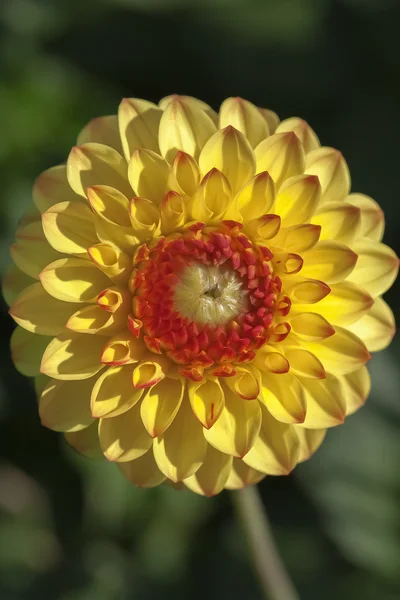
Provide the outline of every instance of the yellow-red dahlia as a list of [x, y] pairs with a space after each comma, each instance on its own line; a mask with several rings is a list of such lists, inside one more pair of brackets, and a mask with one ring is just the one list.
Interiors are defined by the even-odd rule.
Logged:
[[321, 146], [315, 133], [303, 119], [291, 118], [280, 122], [276, 114], [240, 98], [225, 99], [218, 114], [198, 99], [174, 95], [161, 100], [159, 106], [141, 99], [123, 99], [117, 114], [92, 120], [83, 130], [66, 163], [41, 173], [32, 190], [35, 208], [23, 218], [10, 251], [15, 262], [4, 282], [4, 294], [11, 304], [10, 313], [18, 325], [12, 337], [12, 355], [17, 368], [28, 377], [43, 374], [38, 383], [40, 415], [43, 425], [63, 433], [70, 444], [85, 455], [97, 455], [99, 449], [134, 485], [151, 487], [166, 481], [180, 482], [197, 493], [209, 495], [257, 482], [267, 474], [286, 474], [318, 448], [328, 427], [339, 424], [365, 402], [370, 384], [366, 366], [371, 353], [387, 346], [395, 332], [393, 314], [381, 297], [397, 276], [398, 258], [382, 241], [384, 215], [375, 201], [362, 194], [350, 194], [350, 172], [340, 152]]

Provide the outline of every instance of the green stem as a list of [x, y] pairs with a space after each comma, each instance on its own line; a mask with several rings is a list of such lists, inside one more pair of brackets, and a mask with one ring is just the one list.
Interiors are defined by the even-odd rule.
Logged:
[[238, 491], [232, 491], [231, 496], [239, 520], [245, 533], [257, 575], [266, 600], [299, 600], [299, 597], [280, 557], [257, 486], [253, 485]]

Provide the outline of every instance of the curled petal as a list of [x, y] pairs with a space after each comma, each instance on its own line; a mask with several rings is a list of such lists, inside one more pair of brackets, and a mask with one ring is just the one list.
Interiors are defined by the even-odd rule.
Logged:
[[134, 369], [133, 376], [133, 385], [138, 388], [147, 388], [157, 384], [165, 378], [171, 365], [169, 361], [166, 357], [153, 354], [149, 354], [148, 358], [143, 358]]
[[143, 425], [140, 415], [140, 407], [136, 404], [122, 415], [109, 418], [101, 418], [99, 424], [99, 436], [100, 446], [104, 454], [109, 461], [126, 462], [134, 460], [145, 454], [152, 447], [152, 439], [147, 432]]
[[210, 429], [218, 419], [224, 407], [225, 401], [224, 396], [224, 392], [218, 379], [216, 378], [207, 378], [200, 382], [194, 382], [190, 381], [188, 385], [188, 392], [191, 405], [195, 416], [206, 429]]
[[88, 248], [88, 253], [93, 263], [111, 279], [117, 282], [124, 282], [128, 280], [132, 269], [132, 260], [128, 255], [115, 246], [109, 243], [100, 243]]
[[232, 207], [228, 209], [227, 216], [231, 217], [236, 219], [238, 211], [243, 221], [247, 222], [268, 214], [273, 204], [275, 196], [275, 187], [272, 178], [268, 172], [265, 171], [260, 173], [251, 179], [238, 194], [235, 201], [232, 205]]
[[198, 190], [192, 199], [190, 210], [193, 219], [200, 221], [220, 221], [222, 218], [232, 198], [232, 191], [228, 180], [218, 169], [212, 169], [203, 179]]
[[325, 203], [343, 200], [349, 193], [351, 180], [348, 167], [341, 153], [333, 148], [325, 147], [321, 147], [307, 154], [305, 168], [306, 173], [318, 176], [322, 189], [322, 194], [321, 201]]
[[219, 127], [222, 129], [230, 125], [242, 133], [248, 140], [251, 146], [255, 148], [261, 141], [267, 137], [270, 133], [268, 123], [258, 108], [250, 102], [239, 97], [232, 97], [227, 99], [221, 104], [219, 115]]
[[225, 485], [232, 467], [233, 457], [215, 450], [212, 446], [208, 444], [205, 458], [202, 466], [198, 469], [194, 475], [184, 480], [184, 484], [191, 490], [195, 492], [206, 496], [211, 497], [221, 492]]
[[92, 390], [90, 403], [91, 413], [93, 418], [114, 417], [122, 414], [129, 410], [139, 401], [143, 394], [143, 390], [139, 390], [133, 387], [132, 380], [134, 365], [109, 367], [97, 380]]
[[376, 201], [366, 195], [360, 194], [351, 194], [345, 198], [346, 202], [360, 209], [360, 225], [358, 234], [360, 237], [364, 237], [372, 239], [375, 241], [380, 242], [383, 236], [385, 225], [384, 213]]
[[236, 374], [226, 379], [226, 384], [240, 397], [246, 400], [252, 400], [258, 398], [260, 391], [260, 377], [257, 369], [235, 368]]
[[156, 237], [160, 232], [160, 212], [158, 207], [151, 201], [141, 197], [134, 197], [130, 203], [129, 213], [132, 226], [135, 233], [142, 242], [152, 237]]
[[262, 171], [268, 171], [275, 183], [277, 189], [280, 187], [284, 180], [293, 176], [298, 175], [304, 172], [305, 156], [302, 144], [294, 132], [287, 132], [272, 135], [258, 145], [255, 150], [255, 154], [258, 174]]
[[40, 280], [45, 290], [53, 297], [66, 302], [88, 302], [95, 301], [99, 293], [110, 285], [110, 279], [103, 273], [92, 263], [86, 260], [70, 257], [72, 258], [63, 258], [49, 264], [40, 274]]
[[127, 313], [115, 312], [114, 313], [105, 311], [100, 306], [94, 305], [80, 308], [70, 317], [66, 324], [66, 328], [70, 330], [78, 333], [95, 334], [109, 337], [115, 334], [125, 326], [127, 317]]
[[247, 223], [245, 227], [245, 231], [248, 235], [261, 242], [265, 240], [276, 238], [280, 228], [281, 223], [281, 219], [278, 215], [270, 214], [266, 214], [261, 217], [254, 219]]
[[169, 167], [167, 161], [155, 152], [145, 149], [138, 149], [134, 151], [129, 164], [128, 172], [129, 180], [136, 196], [145, 197], [158, 205], [162, 203], [163, 198], [166, 191], [169, 174]]
[[301, 253], [307, 251], [314, 247], [320, 239], [321, 227], [317, 225], [309, 224], [304, 224], [300, 225], [296, 225], [286, 228], [282, 228], [279, 232], [278, 236], [274, 239], [273, 244], [279, 246], [283, 246], [288, 252]]
[[183, 398], [185, 387], [185, 383], [180, 379], [172, 379], [167, 377], [149, 389], [147, 394], [141, 404], [141, 418], [146, 429], [151, 437], [157, 437], [163, 433], [170, 426], [178, 411]]
[[376, 352], [385, 349], [392, 341], [396, 329], [394, 316], [392, 311], [385, 301], [381, 298], [377, 298], [369, 312], [347, 328], [362, 340], [370, 352]]
[[283, 423], [302, 423], [306, 415], [306, 405], [303, 390], [301, 385], [296, 377], [290, 373], [277, 374], [269, 373], [262, 373], [262, 384], [260, 396], [260, 402], [264, 405], [274, 418]]
[[171, 233], [182, 227], [184, 225], [186, 216], [186, 208], [182, 197], [176, 192], [170, 190], [165, 196], [161, 206], [161, 231], [165, 234]]
[[321, 188], [318, 177], [311, 175], [297, 175], [286, 180], [280, 188], [279, 193], [276, 198], [273, 211], [281, 216], [284, 228], [302, 223], [308, 223], [318, 207], [321, 195]]
[[101, 356], [101, 361], [102, 363], [114, 366], [138, 362], [142, 357], [145, 350], [143, 343], [128, 332], [123, 331], [110, 340], [108, 344], [103, 349]]
[[200, 181], [200, 169], [195, 159], [187, 153], [179, 151], [176, 155], [171, 167], [171, 171], [168, 182], [171, 189], [182, 195], [191, 196], [195, 193]]
[[131, 303], [131, 296], [127, 290], [115, 287], [111, 287], [102, 291], [97, 298], [97, 305], [101, 307], [104, 310], [108, 312], [114, 313], [118, 310], [123, 313], [127, 315], [130, 309]]
[[127, 197], [117, 189], [114, 188], [108, 185], [96, 185], [88, 188], [87, 191], [87, 196], [91, 207], [95, 213], [107, 222], [123, 227], [130, 227], [129, 210], [129, 202]]
[[302, 279], [299, 281], [295, 280], [292, 286], [286, 291], [290, 291], [292, 302], [304, 304], [314, 304], [321, 301], [324, 298], [330, 293], [331, 289], [328, 285], [321, 281], [310, 279]]
[[92, 378], [84, 381], [62, 381], [51, 379], [42, 392], [39, 401], [39, 414], [43, 425], [55, 431], [78, 431], [87, 428], [94, 420], [91, 413], [90, 406], [90, 396], [94, 382]]
[[358, 254], [358, 259], [357, 264], [349, 277], [349, 281], [361, 286], [374, 298], [388, 290], [396, 279], [399, 267], [399, 260], [394, 251], [387, 246], [381, 243], [373, 243], [368, 238], [355, 243], [353, 246], [354, 251]]
[[40, 372], [55, 379], [64, 380], [76, 380], [87, 379], [93, 376], [100, 371], [103, 366], [100, 361], [100, 356], [104, 343], [104, 339], [100, 336], [81, 335], [73, 332], [65, 332], [52, 340], [44, 352], [41, 363]]
[[158, 133], [159, 123], [163, 112], [153, 103], [142, 99], [132, 98], [124, 98], [121, 102], [118, 111], [118, 120], [120, 136], [125, 157], [128, 162], [136, 148], [146, 148], [153, 151], [158, 152]]
[[43, 231], [48, 241], [54, 249], [62, 253], [71, 254], [85, 254], [88, 247], [98, 241], [94, 225], [92, 212], [85, 204], [72, 201], [73, 202], [64, 202], [56, 204], [49, 208], [42, 216]]
[[118, 120], [117, 115], [111, 115], [109, 116], [98, 117], [93, 119], [83, 128], [78, 137], [77, 144], [80, 145], [90, 142], [94, 142], [108, 146], [114, 149], [122, 155], [122, 147], [119, 133]]
[[267, 350], [264, 346], [256, 355], [253, 364], [262, 372], [267, 371], [272, 373], [279, 374], [287, 373], [290, 369], [290, 365], [287, 359], [281, 353], [273, 351]]
[[294, 132], [301, 142], [306, 153], [308, 153], [320, 147], [319, 139], [313, 130], [306, 121], [297, 117], [294, 117], [283, 120], [276, 129], [276, 133], [289, 132]]

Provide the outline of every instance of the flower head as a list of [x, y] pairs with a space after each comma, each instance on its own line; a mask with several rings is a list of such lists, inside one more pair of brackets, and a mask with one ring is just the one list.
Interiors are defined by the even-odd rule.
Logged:
[[383, 214], [376, 202], [363, 194], [350, 194], [350, 171], [339, 151], [323, 146], [307, 123], [296, 117], [280, 122], [276, 114], [237, 97], [226, 99], [217, 115], [208, 105], [191, 97], [173, 96], [163, 99], [158, 106], [144, 100], [123, 99], [117, 115], [94, 119], [83, 129], [65, 164], [49, 169], [37, 178], [33, 192], [35, 208], [23, 218], [11, 250], [15, 265], [4, 280], [4, 293], [11, 304], [10, 313], [18, 325], [12, 337], [12, 355], [17, 368], [25, 375], [38, 376], [39, 410], [43, 425], [64, 433], [71, 446], [91, 457], [103, 452], [137, 486], [155, 486], [167, 480], [184, 484], [193, 491], [208, 495], [254, 483], [268, 475], [286, 474], [318, 448], [328, 428], [340, 423], [363, 404], [370, 390], [366, 365], [371, 353], [388, 345], [394, 333], [394, 317], [381, 296], [395, 280], [399, 259], [381, 240], [384, 226]]

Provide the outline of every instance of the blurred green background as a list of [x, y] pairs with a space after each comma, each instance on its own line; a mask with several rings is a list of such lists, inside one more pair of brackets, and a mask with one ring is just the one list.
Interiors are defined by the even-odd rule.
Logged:
[[[309, 120], [323, 143], [342, 149], [352, 171], [353, 189], [378, 199], [387, 214], [386, 242], [399, 250], [400, 72], [399, 33], [400, 5], [394, 0], [93, 0], [1, 0], [0, 5], [0, 217], [1, 271], [9, 264], [8, 248], [18, 219], [31, 201], [32, 179], [44, 169], [64, 160], [80, 129], [91, 117], [114, 113], [122, 96], [137, 96], [156, 101], [173, 92], [198, 96], [216, 108], [226, 96], [239, 95], [278, 112], [281, 118], [297, 115]], [[165, 487], [147, 491], [134, 490], [111, 465], [84, 460], [65, 447], [60, 436], [40, 427], [31, 384], [15, 371], [10, 361], [8, 342], [13, 326], [3, 302], [1, 306], [0, 421], [0, 600], [152, 600], [158, 598], [260, 599], [249, 563], [244, 540], [236, 524], [227, 493], [211, 500]], [[400, 598], [400, 427], [399, 371], [400, 341], [372, 359], [373, 393], [365, 408], [331, 433], [317, 455], [286, 478], [267, 478], [260, 486], [284, 558], [303, 600], [394, 600]], [[386, 297], [398, 315], [400, 298], [398, 285]]]

